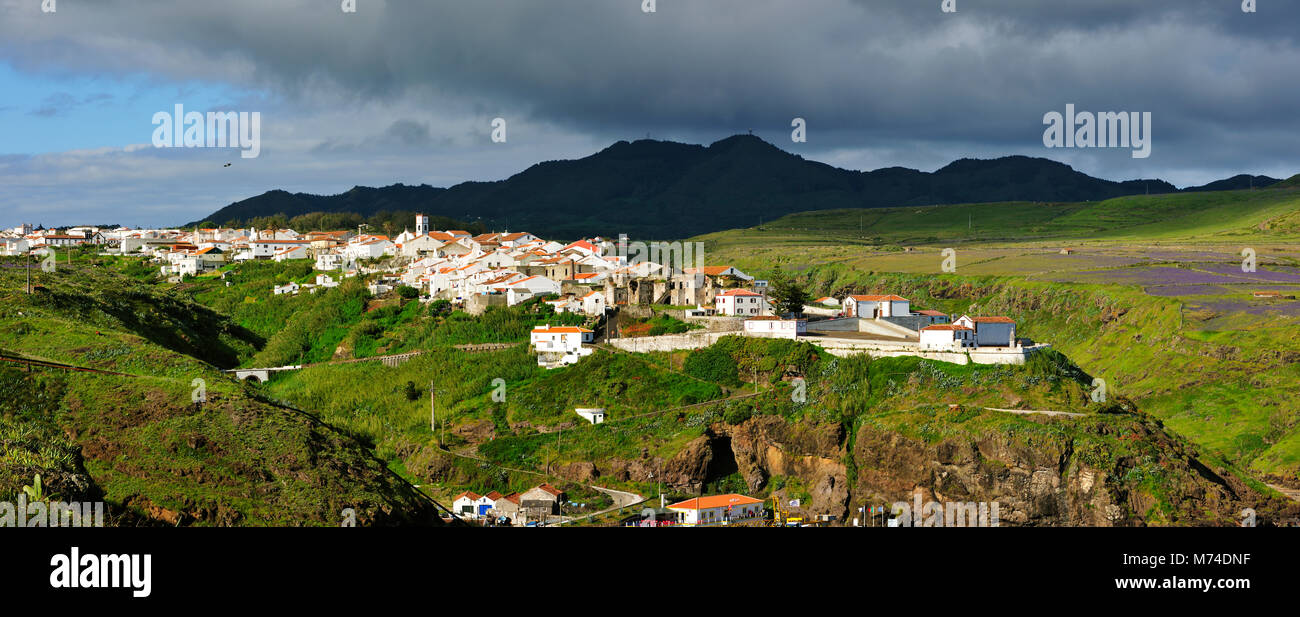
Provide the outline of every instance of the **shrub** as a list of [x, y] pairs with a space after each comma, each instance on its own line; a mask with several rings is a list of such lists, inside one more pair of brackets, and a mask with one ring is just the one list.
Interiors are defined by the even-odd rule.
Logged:
[[695, 350], [688, 356], [683, 364], [683, 371], [688, 374], [704, 380], [731, 386], [740, 386], [741, 382], [738, 376], [737, 364], [733, 357], [724, 350], [716, 346]]
[[422, 394], [413, 381], [407, 381], [404, 387], [404, 392], [405, 398], [409, 401], [415, 401], [419, 399]]

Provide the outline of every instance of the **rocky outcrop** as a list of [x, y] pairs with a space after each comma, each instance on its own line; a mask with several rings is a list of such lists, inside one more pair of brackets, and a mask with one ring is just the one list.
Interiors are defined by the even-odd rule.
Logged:
[[1009, 438], [991, 436], [976, 440], [949, 439], [931, 445], [897, 433], [864, 425], [857, 434], [854, 455], [859, 474], [854, 489], [854, 501], [866, 505], [888, 505], [898, 501], [913, 502], [918, 491], [922, 502], [997, 502], [1002, 524], [1110, 526], [1124, 521], [1128, 514], [1113, 501], [1106, 487], [1107, 472], [1085, 467], [1070, 468], [1070, 443], [1063, 440], [1028, 447]]
[[714, 442], [716, 435], [710, 431], [690, 442], [663, 465], [663, 482], [678, 487], [688, 487], [697, 490], [708, 477], [708, 470], [714, 459]]
[[583, 461], [581, 462], [574, 462], [557, 468], [555, 474], [564, 479], [578, 483], [589, 483], [597, 479], [600, 475], [599, 471], [595, 465], [590, 462]]
[[809, 514], [828, 514], [843, 518], [847, 510], [849, 487], [846, 467], [843, 462], [843, 430], [839, 424], [822, 424], [818, 425], [790, 424], [778, 416], [757, 416], [727, 430], [736, 464], [752, 493], [765, 487], [772, 476], [784, 476], [797, 478], [810, 489], [811, 503], [800, 505]]
[[480, 444], [490, 441], [496, 437], [495, 425], [492, 420], [482, 420], [480, 421], [458, 425], [453, 428], [453, 433], [472, 444]]
[[[1186, 445], [1147, 420], [1135, 418], [1127, 434], [1131, 440], [1151, 443], [1150, 456], [1121, 456], [1105, 467], [1087, 461], [1110, 459], [1075, 450], [1097, 447], [1095, 442], [1070, 436], [1067, 432], [1027, 435], [998, 431], [948, 438], [931, 443], [867, 424], [857, 431], [853, 456], [858, 472], [853, 491], [854, 505], [889, 505], [899, 501], [946, 502], [997, 502], [1002, 525], [1085, 526], [1140, 526], [1152, 524], [1219, 525], [1238, 524], [1243, 507], [1275, 508], [1273, 504], [1225, 470], [1215, 471], [1203, 463]], [[1113, 426], [1100, 422], [1087, 429], [1100, 434], [1113, 431]]]

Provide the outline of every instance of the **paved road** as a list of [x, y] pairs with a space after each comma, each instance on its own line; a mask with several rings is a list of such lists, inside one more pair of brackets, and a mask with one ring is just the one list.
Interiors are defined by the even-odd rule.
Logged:
[[613, 499], [614, 505], [610, 510], [637, 504], [644, 502], [646, 498], [634, 493], [601, 487], [592, 485], [592, 488], [608, 495]]
[[594, 513], [577, 517], [564, 517], [560, 523], [561, 525], [592, 518], [627, 507], [636, 505], [647, 501], [647, 498], [633, 493], [591, 485], [590, 488], [599, 491], [608, 495], [613, 499], [614, 503], [612, 507], [604, 509]]

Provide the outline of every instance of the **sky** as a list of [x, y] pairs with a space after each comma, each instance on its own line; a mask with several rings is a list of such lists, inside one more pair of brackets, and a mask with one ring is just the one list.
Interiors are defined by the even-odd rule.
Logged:
[[[449, 186], [466, 180], [501, 180], [540, 161], [586, 157], [619, 140], [649, 138], [706, 144], [746, 130], [800, 156], [853, 170], [900, 166], [932, 171], [962, 157], [987, 158], [1017, 154], [1050, 158], [1106, 179], [1161, 178], [1185, 187], [1248, 172], [1286, 178], [1300, 171], [1300, 1], [1258, 0], [1252, 14], [1237, 0], [955, 0], [956, 12], [943, 12], [941, 0], [658, 0], [650, 13], [644, 0], [355, 0], [355, 12], [345, 12], [342, 0], [0, 0], [0, 226], [122, 223], [131, 226], [174, 226], [271, 189], [322, 194], [397, 183]], [[1134, 159], [1127, 148], [1045, 148], [1043, 115], [1069, 105], [1088, 112], [1150, 112], [1151, 156]], [[235, 148], [154, 147], [156, 113], [185, 111], [258, 113], [261, 120], [258, 157], [245, 159]], [[792, 141], [792, 119], [806, 121], [806, 142]], [[492, 141], [495, 118], [505, 119], [505, 142]]]

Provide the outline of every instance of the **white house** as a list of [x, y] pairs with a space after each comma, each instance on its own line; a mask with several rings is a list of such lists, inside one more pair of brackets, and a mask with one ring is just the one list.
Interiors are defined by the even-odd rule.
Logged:
[[990, 346], [1009, 347], [1015, 345], [1015, 323], [1012, 319], [1002, 316], [975, 316], [963, 315], [954, 322], [954, 324], [974, 329], [976, 346]]
[[288, 260], [307, 259], [308, 257], [307, 247], [304, 245], [297, 245], [295, 246], [287, 246], [277, 251], [272, 258], [275, 261], [280, 262]]
[[566, 312], [575, 313], [582, 311], [582, 305], [575, 300], [570, 296], [552, 300], [543, 301], [544, 303], [552, 307], [557, 314]]
[[955, 324], [937, 324], [923, 327], [919, 333], [919, 345], [924, 350], [959, 351], [965, 348], [974, 346], [974, 330], [966, 326]]
[[498, 240], [501, 246], [511, 248], [518, 247], [538, 240], [540, 239], [527, 232], [518, 232], [514, 233], [506, 233], [500, 236]]
[[686, 309], [684, 313], [686, 317], [708, 317], [714, 315], [716, 309], [710, 308], [706, 308], [698, 304], [694, 309]]
[[823, 297], [815, 300], [814, 303], [817, 304], [829, 306], [840, 306], [840, 301], [833, 297]]
[[594, 333], [592, 330], [575, 326], [553, 326], [545, 325], [534, 328], [531, 333], [530, 343], [542, 352], [569, 352], [581, 348], [582, 343], [592, 342]]
[[438, 250], [446, 243], [426, 233], [402, 242], [400, 254], [404, 256], [418, 257], [422, 257], [430, 255], [436, 255]]
[[599, 424], [605, 422], [605, 410], [602, 408], [576, 408], [575, 412], [580, 416], [592, 424]]
[[747, 336], [759, 336], [763, 337], [795, 339], [800, 335], [806, 334], [807, 321], [803, 319], [785, 319], [774, 316], [755, 316], [745, 319], [744, 324], [744, 331]]
[[753, 520], [763, 516], [763, 500], [734, 493], [693, 498], [666, 507], [678, 514], [680, 524], [690, 526], [716, 524], [726, 524], [733, 521]]
[[282, 286], [277, 286], [273, 288], [273, 293], [276, 295], [282, 295], [287, 294], [292, 295], [297, 293], [301, 286], [295, 282], [290, 282]]
[[881, 317], [896, 317], [907, 316], [911, 314], [909, 300], [896, 295], [850, 295], [843, 302], [846, 317], [876, 318]]
[[301, 256], [287, 257], [291, 259], [306, 258], [306, 249], [310, 244], [310, 242], [293, 240], [256, 240], [250, 242], [249, 245], [254, 259], [270, 259], [275, 257], [286, 249], [294, 248], [298, 248], [302, 249]]
[[492, 492], [487, 495], [479, 495], [470, 491], [466, 491], [456, 496], [453, 501], [452, 510], [459, 515], [465, 518], [477, 519], [487, 515], [495, 506], [496, 500], [500, 498], [499, 493]]
[[606, 311], [607, 307], [605, 298], [603, 293], [596, 291], [591, 291], [580, 299], [582, 303], [582, 312], [588, 315], [603, 315]]
[[346, 255], [353, 260], [360, 259], [371, 259], [393, 254], [395, 250], [395, 245], [385, 237], [361, 236], [353, 242], [348, 244], [344, 250]]
[[526, 290], [532, 295], [536, 295], [561, 294], [561, 284], [557, 282], [542, 276], [531, 276], [511, 281], [505, 286], [507, 290]]
[[546, 326], [535, 327], [531, 332], [530, 343], [538, 353], [538, 365], [549, 368], [573, 364], [593, 353], [594, 349], [582, 345], [593, 341], [594, 331], [576, 326]]
[[719, 294], [715, 298], [715, 306], [717, 315], [738, 316], [755, 316], [764, 314], [766, 304], [762, 295], [751, 291], [740, 289], [733, 289]]
[[29, 244], [27, 240], [21, 237], [4, 237], [0, 239], [0, 255], [12, 256], [26, 253], [29, 249]]
[[174, 259], [170, 259], [171, 265], [163, 267], [161, 271], [164, 275], [168, 274], [185, 275], [193, 276], [198, 274], [201, 270], [201, 263], [199, 258], [191, 255], [183, 255]]
[[343, 265], [343, 255], [335, 253], [319, 253], [316, 257], [315, 269], [322, 271], [329, 271], [341, 269]]

